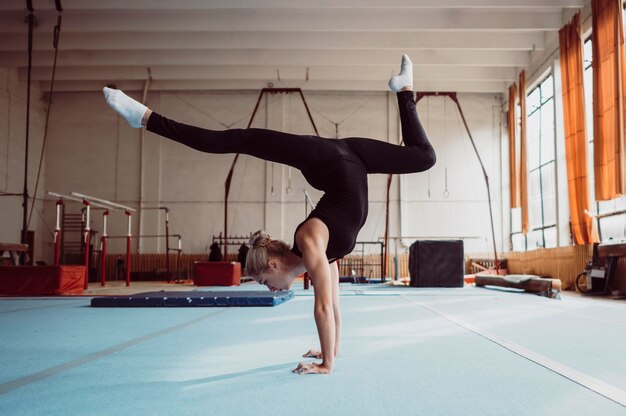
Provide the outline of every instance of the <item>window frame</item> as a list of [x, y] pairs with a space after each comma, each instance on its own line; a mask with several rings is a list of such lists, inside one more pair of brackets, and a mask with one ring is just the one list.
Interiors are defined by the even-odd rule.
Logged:
[[[527, 99], [538, 90], [539, 94], [539, 105], [534, 108], [527, 108], [526, 120], [527, 120], [539, 110], [538, 135], [537, 145], [539, 154], [537, 166], [528, 169], [528, 171], [520, 174], [527, 174], [529, 179], [532, 172], [538, 172], [539, 176], [539, 189], [541, 212], [540, 224], [536, 224], [531, 217], [531, 226], [528, 233], [524, 236], [521, 231], [521, 209], [511, 209], [510, 213], [511, 227], [510, 240], [511, 248], [515, 250], [514, 243], [516, 236], [523, 235], [523, 246], [518, 248], [527, 251], [542, 248], [546, 248], [546, 230], [553, 229], [557, 232], [557, 236], [554, 247], [558, 246], [558, 219], [557, 190], [555, 185], [552, 193], [554, 208], [554, 218], [550, 223], [546, 223], [545, 215], [547, 198], [543, 191], [544, 187], [544, 171], [550, 169], [554, 184], [557, 185], [556, 158], [556, 116], [554, 75], [552, 69], [544, 75], [528, 93], [525, 92]], [[542, 121], [542, 109], [546, 105], [552, 105], [552, 137], [546, 139], [551, 142], [553, 148], [552, 155], [552, 159], [548, 161], [541, 161], [543, 140]], [[535, 232], [540, 232], [540, 244], [535, 247], [529, 247], [529, 239], [527, 235]], [[546, 98], [543, 96], [542, 87], [548, 79], [551, 79], [551, 95]], [[521, 119], [520, 121], [519, 112], [516, 116], [517, 123], [516, 130], [519, 134]], [[512, 227], [515, 222], [515, 214], [519, 217], [518, 222], [520, 227]], [[531, 140], [527, 140], [527, 154], [529, 154], [528, 146]], [[515, 111], [519, 111], [519, 104]]]

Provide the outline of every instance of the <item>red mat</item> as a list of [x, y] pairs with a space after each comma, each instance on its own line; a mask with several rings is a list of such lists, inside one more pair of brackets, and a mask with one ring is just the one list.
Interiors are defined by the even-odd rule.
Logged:
[[83, 294], [85, 273], [85, 266], [65, 265], [67, 266], [8, 266], [0, 267], [0, 295], [23, 296], [75, 295]]

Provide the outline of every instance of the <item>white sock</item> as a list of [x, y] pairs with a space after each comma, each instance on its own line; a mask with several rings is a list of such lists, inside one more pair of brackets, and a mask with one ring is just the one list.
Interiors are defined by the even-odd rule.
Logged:
[[142, 126], [141, 121], [147, 109], [147, 107], [139, 102], [129, 97], [120, 90], [112, 89], [104, 86], [103, 91], [107, 104], [122, 116], [129, 124], [132, 128], [141, 128]]
[[389, 87], [392, 91], [399, 92], [402, 88], [407, 87], [413, 88], [413, 74], [412, 63], [408, 55], [404, 54], [402, 57], [402, 60], [400, 74], [391, 78], [389, 82]]

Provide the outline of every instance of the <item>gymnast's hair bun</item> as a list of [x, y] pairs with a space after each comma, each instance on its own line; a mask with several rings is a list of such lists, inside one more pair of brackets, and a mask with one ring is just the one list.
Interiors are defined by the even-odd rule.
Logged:
[[256, 248], [263, 247], [267, 246], [272, 240], [271, 237], [264, 231], [260, 230], [256, 232], [255, 232], [250, 239], [249, 243], [252, 248]]

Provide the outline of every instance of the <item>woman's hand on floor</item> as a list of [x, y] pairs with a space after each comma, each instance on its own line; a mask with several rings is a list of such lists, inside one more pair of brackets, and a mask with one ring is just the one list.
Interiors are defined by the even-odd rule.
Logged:
[[319, 351], [311, 349], [302, 356], [302, 357], [307, 358], [323, 359], [322, 355], [321, 351]]
[[318, 364], [319, 363], [300, 363], [297, 368], [293, 370], [294, 373], [301, 374], [328, 374], [331, 372], [329, 368], [322, 363]]

